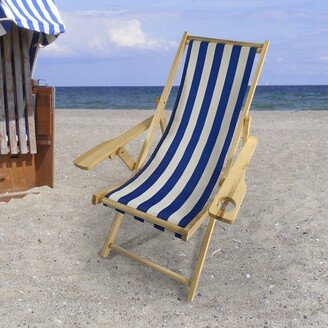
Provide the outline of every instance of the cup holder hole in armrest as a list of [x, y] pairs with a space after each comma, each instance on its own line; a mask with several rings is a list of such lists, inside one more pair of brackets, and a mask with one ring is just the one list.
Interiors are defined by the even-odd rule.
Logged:
[[236, 207], [236, 203], [232, 198], [228, 197], [221, 197], [218, 202], [217, 206], [220, 211], [230, 212], [234, 210]]

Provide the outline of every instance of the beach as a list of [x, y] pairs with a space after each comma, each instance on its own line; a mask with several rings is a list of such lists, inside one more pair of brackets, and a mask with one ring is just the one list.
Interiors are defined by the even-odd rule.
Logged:
[[[0, 305], [0, 327], [251, 327], [326, 327], [328, 323], [328, 216], [328, 111], [274, 111], [252, 112], [252, 135], [257, 136], [259, 143], [246, 176], [248, 192], [234, 225], [217, 224], [204, 267], [196, 297], [193, 303], [186, 302], [187, 290], [184, 286], [121, 255], [111, 254], [109, 258], [102, 259], [99, 253], [114, 215], [114, 210], [103, 206], [93, 206], [90, 201], [93, 193], [129, 177], [130, 172], [118, 158], [106, 161], [90, 171], [79, 170], [72, 164], [75, 158], [98, 143], [116, 136], [151, 115], [149, 110], [61, 110], [56, 110], [56, 166], [55, 189], [45, 187], [33, 189], [31, 194], [22, 199], [14, 199], [8, 203], [0, 203]], [[130, 217], [125, 217], [117, 240], [118, 244], [184, 275], [191, 276], [206, 225], [201, 228], [189, 242], [183, 242], [170, 233], [158, 231], [149, 224], [137, 222]], [[137, 154], [143, 139], [139, 138], [127, 148], [131, 154]]]

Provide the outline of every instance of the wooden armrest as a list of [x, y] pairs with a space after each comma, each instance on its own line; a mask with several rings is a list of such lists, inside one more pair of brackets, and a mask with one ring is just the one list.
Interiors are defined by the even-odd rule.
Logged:
[[[246, 185], [244, 180], [245, 172], [249, 164], [257, 144], [257, 139], [254, 137], [249, 137], [242, 149], [237, 159], [232, 167], [214, 199], [210, 207], [209, 212], [210, 217], [220, 220], [226, 223], [233, 223], [237, 215], [246, 192]], [[233, 209], [229, 211], [227, 208], [229, 203], [233, 205]]]
[[90, 150], [83, 154], [74, 160], [74, 165], [84, 170], [88, 170], [91, 169], [109, 157], [112, 157], [116, 155], [120, 148], [137, 137], [150, 127], [150, 125], [153, 118], [153, 115], [142, 122], [132, 128], [120, 136], [116, 138], [103, 142], [99, 144]]

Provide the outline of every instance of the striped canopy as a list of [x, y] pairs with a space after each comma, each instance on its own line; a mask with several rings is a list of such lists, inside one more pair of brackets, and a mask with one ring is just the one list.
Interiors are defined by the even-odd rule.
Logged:
[[1, 0], [0, 5], [0, 36], [6, 34], [10, 28], [12, 23], [16, 24], [18, 27], [25, 28], [31, 31], [38, 32], [40, 35], [40, 42], [42, 45], [46, 45], [53, 41], [57, 36], [65, 31], [64, 25], [56, 6], [52, 0]]
[[16, 24], [18, 27], [27, 29], [31, 32], [29, 33], [30, 55], [30, 66], [33, 73], [39, 45], [46, 46], [55, 40], [59, 34], [64, 33], [65, 29], [63, 22], [56, 6], [52, 0], [0, 0], [0, 36], [5, 35], [11, 28], [12, 24]]
[[209, 200], [220, 175], [235, 129], [245, 96], [256, 52], [255, 48], [233, 45], [220, 44], [202, 41], [190, 41], [188, 48], [182, 79], [175, 105], [167, 128], [155, 151], [147, 162], [136, 175], [121, 187], [109, 193], [106, 197], [113, 200], [179, 226], [184, 227], [203, 210]]

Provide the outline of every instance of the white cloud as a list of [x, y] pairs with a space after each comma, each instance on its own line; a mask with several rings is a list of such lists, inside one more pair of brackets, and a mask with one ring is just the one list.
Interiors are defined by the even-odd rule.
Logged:
[[126, 54], [134, 50], [141, 50], [164, 51], [176, 46], [177, 42], [151, 37], [142, 30], [141, 21], [129, 16], [126, 11], [92, 11], [80, 11], [65, 13], [61, 13], [66, 26], [66, 32], [62, 35], [51, 45], [42, 50], [42, 55], [49, 57], [76, 57], [105, 58], [121, 54]]
[[147, 44], [147, 39], [145, 33], [141, 29], [141, 25], [138, 20], [134, 19], [135, 20], [127, 20], [125, 25], [114, 27], [109, 30], [110, 39], [114, 42], [119, 46], [128, 46], [130, 47], [143, 45]]
[[320, 58], [319, 56], [319, 61], [322, 62], [328, 63], [328, 56], [321, 56]]

